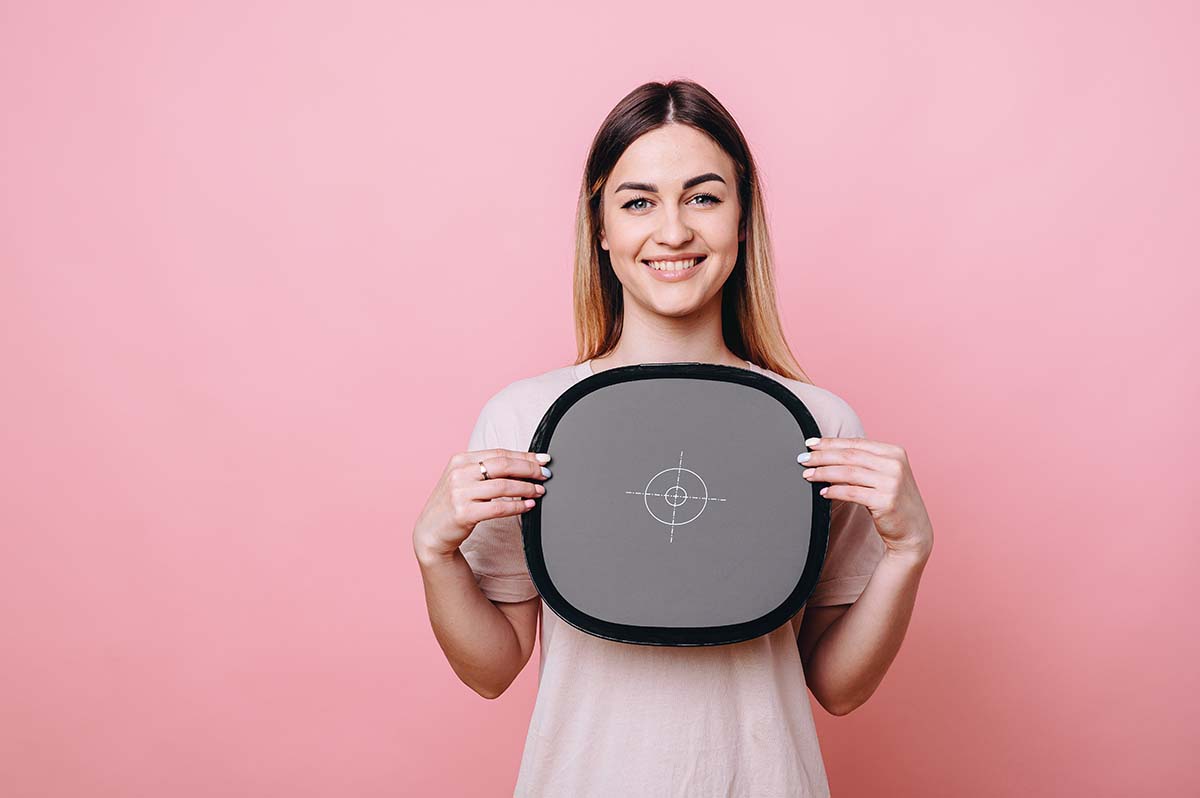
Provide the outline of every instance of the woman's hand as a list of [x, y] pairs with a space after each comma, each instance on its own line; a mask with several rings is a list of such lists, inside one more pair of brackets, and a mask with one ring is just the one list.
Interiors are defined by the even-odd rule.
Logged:
[[[550, 455], [497, 448], [453, 454], [414, 527], [413, 546], [419, 561], [428, 562], [451, 557], [480, 521], [522, 513], [535, 506], [534, 498], [544, 494], [545, 486], [524, 480], [549, 478], [551, 472], [540, 463], [549, 461]], [[480, 468], [480, 461], [489, 474], [486, 480]]]
[[828, 499], [854, 502], [865, 506], [871, 513], [876, 529], [890, 552], [926, 559], [934, 546], [932, 526], [903, 448], [897, 445], [860, 438], [823, 437], [806, 441], [811, 451], [797, 457], [807, 467], [802, 476], [810, 481], [831, 483], [819, 492]]

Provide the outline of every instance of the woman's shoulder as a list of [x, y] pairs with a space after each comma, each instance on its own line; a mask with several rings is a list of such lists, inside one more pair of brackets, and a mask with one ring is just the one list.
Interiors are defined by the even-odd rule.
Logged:
[[571, 364], [507, 382], [492, 393], [483, 406], [481, 413], [496, 429], [507, 433], [508, 437], [528, 440], [545, 413], [556, 399], [580, 378], [579, 365]]
[[775, 371], [747, 362], [748, 367], [757, 372], [766, 375], [787, 387], [802, 401], [812, 414], [824, 437], [865, 437], [862, 423], [856, 411], [848, 401], [833, 390], [781, 375]]
[[488, 403], [498, 406], [516, 406], [539, 402], [548, 395], [556, 391], [554, 398], [579, 379], [579, 365], [566, 365], [508, 382], [490, 396]]

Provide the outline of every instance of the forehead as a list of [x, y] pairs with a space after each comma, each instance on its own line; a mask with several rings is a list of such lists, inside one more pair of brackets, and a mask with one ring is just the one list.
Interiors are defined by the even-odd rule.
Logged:
[[725, 178], [728, 184], [732, 186], [734, 170], [732, 160], [717, 143], [706, 134], [690, 126], [678, 124], [668, 124], [644, 134], [631, 143], [618, 160], [608, 182], [610, 192], [624, 180], [656, 183], [661, 191], [677, 190], [685, 179], [706, 172], [715, 172]]

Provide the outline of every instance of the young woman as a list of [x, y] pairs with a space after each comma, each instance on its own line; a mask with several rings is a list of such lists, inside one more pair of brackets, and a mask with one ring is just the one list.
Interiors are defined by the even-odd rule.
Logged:
[[[878, 686], [902, 642], [933, 541], [932, 528], [902, 447], [865, 438], [857, 413], [834, 392], [812, 385], [791, 354], [777, 316], [768, 230], [753, 158], [735, 121], [709, 92], [689, 80], [644, 84], [622, 100], [602, 123], [589, 152], [578, 205], [574, 303], [579, 357], [575, 363], [508, 384], [485, 403], [464, 452], [453, 456], [416, 524], [413, 537], [434, 632], [457, 676], [486, 698], [499, 696], [527, 663], [540, 625], [539, 687], [515, 793], [524, 796], [828, 796], [829, 788], [812, 718], [808, 690], [830, 714], [843, 715], [865, 702]], [[808, 406], [823, 433], [800, 468], [804, 479], [830, 483], [831, 517], [829, 545], [818, 585], [797, 617], [772, 633], [732, 645], [696, 647], [642, 646], [609, 641], [583, 633], [543, 609], [525, 566], [519, 516], [554, 487], [548, 456], [524, 451], [546, 409], [571, 383], [623, 364], [698, 361], [751, 369], [783, 383]]]

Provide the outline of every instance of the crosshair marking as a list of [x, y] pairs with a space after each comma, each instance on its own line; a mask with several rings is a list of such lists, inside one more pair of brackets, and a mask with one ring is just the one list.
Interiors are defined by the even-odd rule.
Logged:
[[[644, 491], [625, 491], [626, 495], [643, 495], [646, 508], [652, 517], [670, 528], [669, 542], [673, 542], [674, 528], [691, 522], [697, 519], [711, 501], [723, 502], [728, 499], [708, 496], [707, 484], [695, 471], [682, 467], [684, 451], [680, 451], [679, 466], [662, 470], [653, 476], [648, 482]], [[651, 505], [651, 496], [665, 500], [655, 502], [656, 507], [665, 516], [666, 506], [671, 508], [670, 521], [660, 516]], [[661, 492], [655, 491], [656, 483], [668, 482], [673, 472], [675, 476], [675, 483]], [[684, 510], [684, 515], [691, 514], [686, 520], [678, 520], [680, 514], [679, 509], [689, 501], [693, 502], [693, 506]], [[687, 487], [691, 487], [694, 495], [689, 494]], [[684, 486], [685, 474], [688, 485]]]

